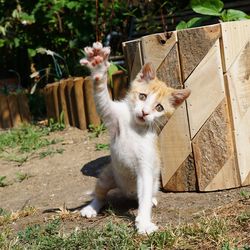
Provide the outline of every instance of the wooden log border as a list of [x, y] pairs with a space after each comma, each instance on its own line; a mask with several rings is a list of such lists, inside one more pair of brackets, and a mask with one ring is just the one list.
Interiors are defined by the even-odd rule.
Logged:
[[[93, 84], [90, 78], [77, 77], [73, 78], [66, 79], [47, 85], [44, 89], [43, 94], [44, 92], [47, 114], [48, 119], [53, 118], [54, 121], [59, 121], [62, 111], [64, 115], [64, 122], [66, 126], [71, 126], [76, 127], [83, 130], [87, 129], [91, 125], [98, 126], [101, 122], [99, 116], [96, 111], [93, 95]], [[112, 87], [109, 83], [109, 92], [113, 100], [118, 100], [124, 97], [127, 91], [128, 87], [128, 81], [125, 71], [117, 71], [112, 77]]]
[[14, 127], [17, 127], [23, 123], [29, 123], [31, 120], [31, 116], [27, 98], [26, 94], [22, 93], [20, 94], [12, 93], [7, 95], [3, 94], [0, 94], [0, 129], [6, 129]]

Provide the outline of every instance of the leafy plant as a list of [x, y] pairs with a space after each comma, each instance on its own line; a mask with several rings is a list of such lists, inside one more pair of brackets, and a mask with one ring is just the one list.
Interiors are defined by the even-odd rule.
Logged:
[[51, 132], [57, 131], [61, 131], [65, 129], [64, 117], [64, 113], [63, 110], [60, 114], [58, 123], [57, 121], [56, 121], [52, 118], [49, 119], [48, 126]]
[[101, 125], [95, 126], [92, 124], [89, 125], [89, 130], [91, 134], [91, 136], [96, 138], [100, 136], [105, 130], [106, 132], [106, 128], [104, 124], [103, 123], [99, 124]]
[[218, 17], [221, 21], [225, 22], [228, 21], [245, 20], [250, 18], [250, 16], [243, 12], [243, 11], [232, 9], [224, 9], [224, 3], [220, 0], [191, 0], [190, 3], [192, 10], [198, 14], [205, 15], [202, 17], [196, 17], [191, 19], [187, 22], [183, 21], [180, 22], [176, 27], [177, 30], [195, 27], [199, 26], [205, 21], [211, 18], [212, 17]]
[[27, 173], [25, 173], [17, 172], [16, 174], [16, 178], [18, 182], [22, 182], [22, 181], [26, 180], [32, 176]]
[[108, 150], [109, 148], [109, 144], [107, 144], [97, 143], [96, 146], [96, 150], [99, 151], [104, 150]]
[[0, 176], [0, 187], [4, 187], [8, 185], [6, 182], [6, 176]]

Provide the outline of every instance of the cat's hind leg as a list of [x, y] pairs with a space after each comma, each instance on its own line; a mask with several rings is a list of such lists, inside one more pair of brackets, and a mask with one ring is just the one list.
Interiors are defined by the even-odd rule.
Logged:
[[106, 202], [106, 197], [108, 192], [112, 189], [116, 188], [116, 184], [113, 175], [112, 170], [110, 165], [109, 165], [102, 171], [97, 181], [94, 193], [94, 198], [89, 205], [85, 206], [80, 212], [83, 217], [91, 218], [92, 217], [96, 217], [99, 212]]

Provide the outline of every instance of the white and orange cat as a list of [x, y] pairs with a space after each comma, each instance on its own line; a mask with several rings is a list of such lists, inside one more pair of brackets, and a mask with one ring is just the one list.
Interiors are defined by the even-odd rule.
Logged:
[[110, 145], [111, 153], [111, 164], [106, 167], [100, 175], [95, 187], [94, 198], [91, 203], [81, 210], [81, 215], [88, 218], [96, 216], [105, 203], [107, 194], [112, 189], [118, 188], [126, 197], [138, 199], [139, 206], [135, 224], [139, 233], [148, 234], [157, 230], [157, 226], [151, 221], [151, 217], [152, 205], [157, 205], [156, 195], [159, 188], [160, 160], [158, 141], [158, 134], [177, 108], [190, 94], [190, 90], [186, 89], [173, 89], [166, 86], [166, 84], [158, 79], [152, 64], [147, 63], [142, 67], [141, 71], [131, 83], [130, 89], [125, 99], [121, 101], [111, 101], [107, 86], [107, 71], [109, 66], [108, 57], [110, 53], [110, 49], [102, 46], [101, 42], [95, 42], [92, 47], [85, 47], [87, 58], [80, 60], [81, 64], [88, 66], [91, 71], [91, 78], [93, 79], [94, 95], [97, 110], [100, 116], [110, 133], [111, 141]]

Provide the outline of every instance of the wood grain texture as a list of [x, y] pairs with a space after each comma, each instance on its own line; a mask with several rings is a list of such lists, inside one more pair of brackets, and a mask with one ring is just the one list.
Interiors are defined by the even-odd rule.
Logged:
[[77, 125], [77, 116], [75, 100], [75, 96], [74, 89], [73, 90], [74, 85], [73, 78], [70, 78], [66, 80], [66, 99], [68, 114], [69, 122], [71, 126], [76, 127]]
[[93, 83], [91, 79], [89, 78], [85, 78], [83, 86], [83, 89], [85, 105], [86, 109], [85, 108], [86, 120], [88, 125], [91, 124], [95, 126], [96, 126], [100, 125], [101, 121], [96, 109], [95, 103], [93, 95]]
[[144, 62], [143, 63], [141, 48], [141, 40], [139, 39], [135, 40], [126, 42], [123, 43], [123, 48], [125, 59], [127, 63], [129, 77], [129, 81], [130, 81], [134, 80], [136, 76], [140, 71]]
[[59, 109], [60, 115], [62, 111], [64, 115], [64, 122], [66, 126], [69, 126], [69, 118], [68, 111], [69, 113], [66, 100], [66, 83], [68, 83], [64, 80], [61, 80], [59, 85], [58, 88], [58, 97], [59, 105]]
[[47, 116], [48, 119], [52, 118], [55, 119], [56, 115], [54, 108], [53, 96], [52, 87], [49, 85], [45, 87], [44, 90], [45, 102], [46, 106]]
[[189, 118], [190, 127], [191, 135], [192, 139], [198, 131], [225, 96], [224, 87], [224, 81], [221, 62], [220, 50], [219, 41], [217, 41], [212, 47], [204, 58], [185, 82], [184, 85], [191, 90], [191, 96], [187, 99]]
[[[223, 189], [240, 185], [240, 181], [237, 174], [237, 163], [235, 157], [234, 158], [235, 152], [234, 145], [232, 137], [232, 132], [226, 99], [223, 99], [216, 109], [201, 128], [193, 140], [193, 148], [199, 187], [199, 191], [210, 191], [215, 189]], [[216, 178], [216, 185], [212, 183], [220, 171], [221, 173], [220, 178]], [[222, 168], [225, 167], [226, 171], [222, 172]], [[228, 162], [230, 158], [230, 165]], [[226, 174], [224, 177], [223, 173]]]
[[249, 60], [250, 56], [250, 38], [249, 40], [242, 49], [226, 74], [227, 81], [229, 94], [231, 103], [232, 115], [233, 122], [235, 133], [235, 140], [237, 151], [237, 155], [238, 161], [241, 180], [242, 185], [249, 185], [250, 183], [249, 177], [250, 169], [250, 64]]
[[124, 71], [120, 70], [119, 71], [112, 75], [112, 80], [113, 84], [112, 91], [112, 96], [114, 100], [118, 100], [123, 99], [126, 95], [128, 88], [128, 78]]
[[203, 59], [214, 44], [221, 36], [221, 32], [220, 25], [216, 23], [216, 25], [205, 26], [193, 29], [187, 29], [178, 31], [177, 35], [178, 39], [180, 56], [182, 72], [183, 80], [184, 82], [192, 72]]
[[142, 37], [141, 40], [142, 54], [144, 63], [151, 62], [155, 68], [157, 70], [162, 63], [163, 61], [169, 53], [172, 48], [177, 42], [177, 33], [175, 32], [170, 32], [166, 34], [164, 33], [155, 34]]
[[[165, 126], [160, 135], [160, 143], [162, 163], [161, 173], [162, 179], [162, 186], [166, 188], [168, 183], [178, 169], [192, 152], [188, 125], [186, 107], [184, 103], [177, 109], [171, 118]], [[190, 185], [193, 186], [193, 184]]]
[[74, 79], [74, 92], [76, 109], [77, 117], [77, 127], [83, 130], [85, 130], [87, 127], [86, 119], [84, 102], [83, 87], [84, 82], [83, 78], [79, 77]]
[[190, 154], [186, 159], [180, 166], [176, 171], [174, 174], [163, 188], [167, 191], [176, 191], [180, 192], [187, 191], [197, 191], [198, 189], [198, 184], [197, 180], [196, 173], [194, 158], [192, 153], [190, 153]]
[[2, 94], [0, 94], [0, 114], [1, 128], [8, 128], [12, 127], [12, 125], [10, 113], [8, 103], [7, 96], [6, 96]]
[[59, 121], [60, 117], [59, 107], [58, 94], [58, 89], [59, 83], [57, 82], [52, 84], [51, 83], [52, 93], [52, 100], [54, 107], [54, 113], [55, 111], [54, 115], [55, 115], [54, 119], [57, 121]]
[[22, 122], [22, 121], [19, 110], [18, 99], [17, 95], [13, 94], [11, 94], [7, 97], [9, 109], [10, 110], [10, 114], [12, 122], [12, 126], [14, 127], [19, 126]]
[[163, 60], [157, 69], [157, 76], [160, 80], [164, 81], [167, 85], [167, 86], [175, 88], [182, 88], [182, 83], [180, 67], [178, 51], [178, 45], [176, 44], [174, 44], [171, 49], [170, 49], [168, 54]]
[[246, 45], [247, 41], [248, 43], [250, 39], [250, 20], [243, 20], [239, 21], [227, 22], [221, 23], [222, 37], [222, 54], [224, 58], [224, 72], [227, 72], [234, 62], [240, 53]]
[[31, 120], [31, 116], [28, 100], [27, 96], [24, 94], [20, 94], [22, 95], [17, 95], [17, 98], [19, 110], [22, 122], [23, 123], [29, 123]]

